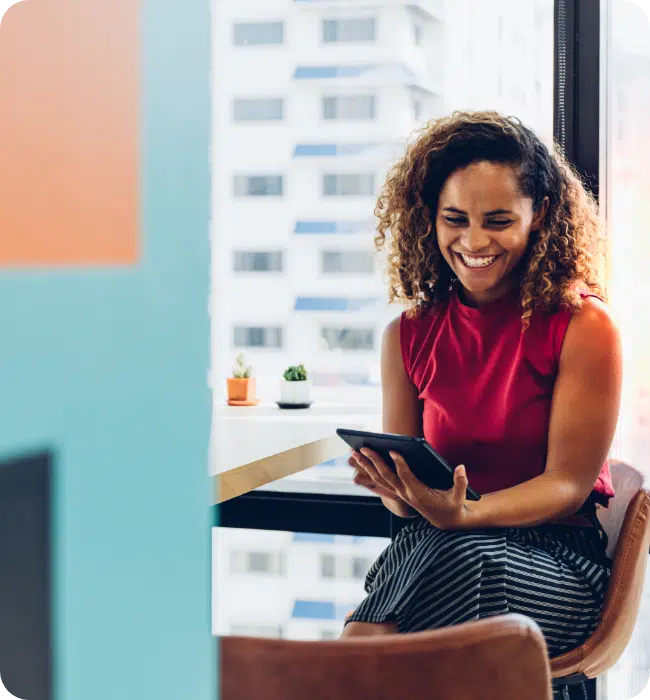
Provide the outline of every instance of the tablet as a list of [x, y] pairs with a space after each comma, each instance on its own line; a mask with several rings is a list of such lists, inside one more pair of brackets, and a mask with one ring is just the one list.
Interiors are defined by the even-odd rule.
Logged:
[[[403, 456], [416, 477], [426, 485], [437, 490], [450, 490], [453, 486], [453, 469], [431, 446], [424, 438], [393, 434], [377, 433], [340, 428], [336, 432], [352, 449], [358, 452], [363, 448], [368, 448], [380, 454], [390, 468], [395, 472], [395, 465], [388, 452], [393, 451]], [[467, 499], [477, 501], [481, 497], [468, 484], [467, 493]]]

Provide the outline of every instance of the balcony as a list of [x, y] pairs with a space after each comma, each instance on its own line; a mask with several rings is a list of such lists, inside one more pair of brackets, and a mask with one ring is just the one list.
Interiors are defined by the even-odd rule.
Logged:
[[294, 0], [294, 4], [308, 8], [334, 9], [342, 7], [351, 8], [372, 8], [381, 7], [389, 5], [400, 5], [412, 10], [418, 11], [435, 20], [442, 20], [444, 13], [442, 0], [384, 0], [383, 2], [380, 0]]
[[405, 87], [417, 88], [431, 94], [437, 94], [436, 88], [427, 78], [419, 76], [416, 72], [403, 63], [395, 61], [384, 61], [376, 63], [343, 64], [307, 65], [298, 65], [295, 69], [293, 76], [294, 80], [313, 80], [322, 81], [327, 85], [332, 84], [337, 85], [344, 81], [368, 87], [378, 87], [390, 85], [401, 85]]
[[321, 221], [299, 220], [295, 222], [294, 233], [297, 235], [326, 235], [367, 233], [374, 229], [374, 219], [361, 219], [359, 220], [327, 220]]
[[321, 311], [354, 312], [370, 309], [378, 304], [378, 298], [359, 298], [337, 297], [304, 297], [300, 296], [296, 298], [294, 307], [295, 311]]

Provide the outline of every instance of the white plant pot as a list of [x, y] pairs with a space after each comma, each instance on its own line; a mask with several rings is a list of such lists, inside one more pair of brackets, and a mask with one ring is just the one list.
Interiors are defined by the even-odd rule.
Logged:
[[294, 381], [289, 381], [282, 378], [281, 389], [281, 402], [289, 404], [302, 404], [311, 402], [311, 394], [312, 380]]

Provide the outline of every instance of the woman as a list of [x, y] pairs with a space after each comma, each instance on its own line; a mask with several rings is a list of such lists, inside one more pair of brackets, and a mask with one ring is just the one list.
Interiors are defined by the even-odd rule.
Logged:
[[[377, 454], [365, 449], [351, 456], [356, 482], [374, 491], [393, 514], [412, 519], [373, 565], [366, 579], [367, 597], [348, 619], [343, 636], [417, 632], [504, 613], [522, 613], [538, 621], [553, 656], [580, 645], [597, 625], [610, 570], [604, 537], [596, 517], [596, 503], [605, 506], [614, 492], [606, 460], [617, 422], [621, 387], [621, 354], [619, 334], [605, 305], [597, 278], [600, 240], [596, 204], [561, 155], [550, 151], [533, 132], [515, 120], [489, 112], [455, 114], [428, 125], [389, 174], [377, 206], [379, 248], [389, 241], [390, 298], [405, 303], [409, 309], [386, 327], [382, 350], [383, 419], [384, 431], [424, 437], [455, 469], [453, 490], [432, 491], [416, 479], [401, 456], [393, 454], [398, 473], [392, 472]], [[467, 482], [484, 497], [478, 503], [465, 500]]]

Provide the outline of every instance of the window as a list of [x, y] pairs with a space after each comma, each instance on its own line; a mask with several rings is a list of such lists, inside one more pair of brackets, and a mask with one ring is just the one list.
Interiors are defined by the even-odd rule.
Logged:
[[321, 329], [321, 334], [327, 345], [330, 350], [338, 349], [347, 350], [351, 350], [372, 351], [375, 347], [374, 339], [375, 335], [374, 329], [352, 328], [338, 328], [326, 327]]
[[242, 251], [235, 251], [234, 256], [234, 270], [237, 272], [282, 272], [283, 268], [283, 252], [264, 252]]
[[321, 578], [330, 578], [364, 580], [372, 564], [372, 559], [361, 556], [339, 555], [329, 554], [321, 554]]
[[284, 37], [284, 26], [283, 22], [273, 21], [275, 22], [245, 22], [235, 23], [233, 29], [233, 43], [237, 46], [266, 45], [278, 45], [283, 43]]
[[233, 119], [238, 122], [275, 121], [279, 121], [283, 119], [284, 113], [284, 104], [282, 98], [238, 98], [233, 101]]
[[284, 572], [284, 558], [282, 552], [272, 552], [240, 551], [236, 550], [231, 552], [231, 572], [237, 574], [249, 574], [254, 573], [276, 575], [282, 575]]
[[330, 554], [326, 554], [321, 556], [321, 576], [324, 578], [334, 578], [336, 575], [336, 559], [334, 555]]
[[324, 251], [322, 254], [322, 270], [324, 274], [358, 274], [365, 275], [372, 274], [375, 269], [375, 255], [370, 251]]
[[418, 121], [421, 120], [423, 116], [423, 107], [421, 99], [413, 99], [412, 103], [414, 120]]
[[[215, 104], [212, 139], [213, 205], [212, 381], [219, 401], [234, 360], [233, 327], [238, 325], [243, 350], [253, 346], [253, 364], [261, 400], [276, 401], [279, 378], [288, 365], [304, 360], [314, 381], [312, 398], [317, 402], [374, 404], [380, 397], [380, 334], [385, 321], [396, 313], [388, 304], [386, 279], [379, 273], [383, 253], [372, 268], [369, 257], [348, 254], [371, 249], [376, 196], [405, 141], [423, 121], [461, 109], [495, 109], [518, 117], [553, 143], [554, 0], [532, 0], [526, 12], [512, 12], [512, 4], [469, 1], [429, 2], [426, 7], [408, 2], [392, 3], [385, 17], [368, 2], [221, 0], [213, 4], [213, 36], [227, 39], [214, 42], [212, 95]], [[233, 260], [233, 251], [268, 253], [286, 249], [280, 271], [278, 259]], [[328, 337], [342, 347], [326, 352], [322, 328], [350, 329], [345, 335]], [[512, 35], [523, 38], [530, 50], [513, 60]], [[281, 347], [277, 334], [262, 328], [282, 326]], [[373, 350], [362, 350], [370, 345], [369, 329], [375, 329]], [[282, 4], [290, 16], [273, 8]], [[477, 60], [470, 66], [470, 51]]]
[[375, 96], [345, 96], [331, 97], [323, 97], [322, 108], [323, 119], [328, 120], [372, 120], [376, 118], [376, 100]]
[[352, 19], [324, 20], [322, 26], [323, 30], [322, 34], [324, 43], [353, 42], [371, 42], [375, 40], [375, 18], [354, 18]]
[[282, 626], [274, 625], [239, 623], [233, 623], [230, 628], [230, 635], [233, 636], [252, 637], [263, 638], [283, 638], [283, 631]]
[[279, 327], [246, 327], [238, 326], [233, 329], [233, 345], [237, 348], [260, 348], [279, 349], [283, 347], [283, 329]]
[[364, 173], [366, 174], [325, 174], [323, 177], [323, 192], [325, 196], [373, 196], [375, 189], [375, 178], [374, 174]]
[[423, 29], [422, 25], [418, 22], [414, 22], [413, 26], [414, 42], [416, 46], [421, 46], [423, 42]]
[[240, 176], [238, 175], [234, 177], [234, 194], [238, 197], [246, 197], [283, 196], [283, 175], [247, 176]]

